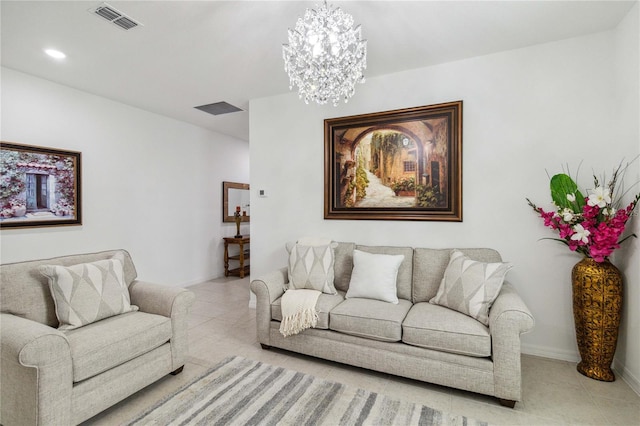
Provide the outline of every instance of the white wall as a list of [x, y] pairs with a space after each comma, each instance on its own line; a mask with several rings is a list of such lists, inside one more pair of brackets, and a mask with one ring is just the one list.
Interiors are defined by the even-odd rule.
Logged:
[[[635, 143], [637, 147], [636, 153], [640, 152], [640, 5], [636, 4], [618, 27], [616, 34], [616, 94], [618, 118], [618, 140], [628, 143]], [[633, 239], [625, 243], [625, 249], [618, 252], [613, 259], [614, 263], [620, 267], [624, 274], [623, 313], [619, 341], [616, 353], [616, 362], [624, 377], [640, 395], [640, 323], [640, 239]], [[637, 159], [629, 170], [627, 180], [629, 184], [640, 181], [640, 159]], [[640, 205], [635, 210], [635, 219], [632, 224], [634, 233], [640, 237]], [[635, 185], [632, 192], [636, 194], [640, 191], [640, 185]]]
[[[577, 360], [577, 349], [573, 325], [570, 275], [572, 266], [581, 258], [562, 245], [538, 239], [554, 236], [527, 205], [526, 196], [545, 208], [550, 206], [547, 173], [560, 172], [567, 163], [573, 171], [583, 161], [580, 183], [590, 185], [590, 170], [609, 171], [623, 158], [631, 159], [640, 153], [637, 137], [619, 138], [618, 127], [630, 125], [618, 120], [620, 108], [616, 98], [616, 45], [630, 36], [626, 29], [622, 35], [612, 31], [369, 79], [357, 88], [355, 96], [347, 103], [335, 108], [331, 106], [304, 105], [294, 93], [253, 100], [251, 104], [252, 276], [286, 264], [285, 242], [306, 235], [323, 235], [337, 240], [361, 243], [445, 248], [456, 247], [490, 246], [500, 251], [505, 259], [516, 264], [509, 277], [535, 315], [537, 324], [533, 332], [523, 337], [524, 352], [562, 359]], [[439, 103], [463, 99], [463, 223], [381, 221], [323, 220], [324, 163], [323, 119]], [[622, 334], [628, 361], [638, 360], [639, 352], [629, 326]], [[629, 300], [628, 310], [639, 310], [637, 301]], [[257, 198], [258, 189], [265, 189], [269, 197]], [[637, 104], [638, 89], [630, 95]], [[625, 367], [636, 374], [637, 365]]]
[[125, 248], [131, 253], [141, 279], [168, 285], [187, 285], [223, 275], [223, 247], [221, 237], [235, 235], [235, 224], [222, 224], [222, 181], [249, 182], [249, 148], [246, 142], [59, 85], [2, 67], [1, 82], [2, 86], [1, 137], [3, 141], [82, 151], [82, 186], [83, 226], [25, 229], [3, 229], [1, 236], [1, 263], [117, 248]]

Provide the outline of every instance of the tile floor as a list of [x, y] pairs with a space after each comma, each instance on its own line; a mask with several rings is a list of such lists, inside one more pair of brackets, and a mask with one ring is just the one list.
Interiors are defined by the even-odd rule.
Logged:
[[494, 398], [347, 366], [275, 349], [262, 350], [256, 339], [255, 324], [255, 310], [248, 307], [249, 279], [223, 278], [188, 287], [197, 294], [190, 318], [190, 358], [181, 375], [167, 377], [149, 386], [108, 410], [87, 421], [84, 425], [113, 425], [123, 423], [208, 368], [228, 356], [237, 355], [307, 373], [312, 375], [427, 405], [433, 408], [482, 420], [498, 425], [640, 425], [640, 398], [621, 378], [611, 383], [598, 382], [577, 374], [574, 363], [523, 355], [523, 401], [516, 404], [515, 410], [500, 406]]

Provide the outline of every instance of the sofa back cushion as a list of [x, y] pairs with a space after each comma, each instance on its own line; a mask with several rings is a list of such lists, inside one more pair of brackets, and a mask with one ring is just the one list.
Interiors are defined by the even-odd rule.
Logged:
[[[412, 299], [413, 303], [427, 302], [436, 296], [450, 259], [451, 248], [441, 249], [418, 248], [414, 249], [413, 266], [413, 288]], [[484, 262], [502, 262], [500, 254], [495, 250], [486, 248], [469, 248], [458, 250], [473, 260]]]
[[356, 246], [355, 243], [343, 242], [338, 242], [337, 246], [334, 249], [334, 285], [336, 289], [345, 292], [348, 290], [353, 268], [353, 252]]
[[[120, 250], [111, 250], [102, 252], [67, 256], [49, 259], [36, 260], [0, 265], [0, 310], [4, 313], [8, 313], [54, 327], [58, 326], [54, 302], [49, 288], [48, 279], [37, 268], [42, 265], [54, 265], [69, 266], [109, 259]], [[136, 278], [137, 272], [129, 254], [124, 250], [124, 278], [128, 287]]]

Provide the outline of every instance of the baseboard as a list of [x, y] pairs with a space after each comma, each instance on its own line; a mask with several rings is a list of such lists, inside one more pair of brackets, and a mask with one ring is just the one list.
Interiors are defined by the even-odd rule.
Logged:
[[571, 362], [578, 362], [580, 359], [578, 353], [573, 351], [565, 351], [554, 348], [543, 346], [526, 344], [522, 344], [521, 348], [521, 352], [524, 354], [538, 356], [540, 357], [566, 361]]
[[640, 396], [640, 380], [625, 367], [620, 369], [615, 366], [614, 365], [613, 369], [617, 375], [625, 381], [630, 387], [634, 392]]
[[176, 285], [178, 287], [183, 287], [181, 288], [187, 287], [198, 284], [204, 283], [204, 282], [216, 279], [221, 277], [218, 275], [214, 276], [211, 276], [207, 278], [201, 278], [194, 280], [187, 281]]
[[[580, 358], [578, 352], [564, 351], [560, 351], [555, 348], [540, 346], [536, 345], [522, 344], [521, 351], [523, 354], [571, 362], [579, 362]], [[617, 377], [625, 381], [634, 392], [640, 396], [640, 380], [624, 366], [620, 366], [618, 361], [614, 360], [612, 367]]]

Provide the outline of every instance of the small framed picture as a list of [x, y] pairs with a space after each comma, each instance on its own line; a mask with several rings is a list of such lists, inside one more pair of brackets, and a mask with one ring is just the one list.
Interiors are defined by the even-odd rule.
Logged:
[[0, 225], [2, 229], [13, 228], [82, 225], [81, 192], [81, 152], [12, 143], [2, 141], [0, 145]]

